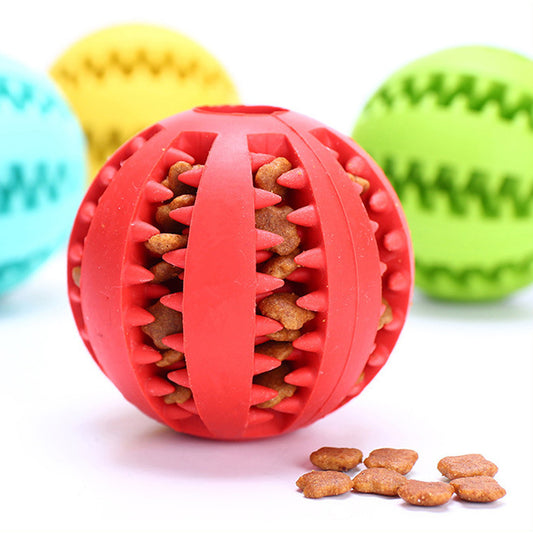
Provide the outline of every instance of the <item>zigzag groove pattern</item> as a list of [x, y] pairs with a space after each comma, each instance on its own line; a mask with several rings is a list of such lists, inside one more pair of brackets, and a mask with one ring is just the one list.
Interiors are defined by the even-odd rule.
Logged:
[[400, 199], [404, 199], [407, 187], [415, 189], [422, 207], [429, 210], [433, 208], [437, 197], [444, 195], [447, 199], [451, 212], [463, 215], [474, 206], [472, 199], [477, 200], [482, 208], [484, 215], [488, 217], [499, 217], [506, 204], [511, 204], [515, 217], [522, 218], [530, 216], [533, 211], [533, 178], [530, 182], [529, 189], [524, 193], [524, 181], [515, 176], [505, 175], [499, 178], [497, 187], [490, 187], [489, 184], [494, 182], [489, 173], [482, 170], [472, 170], [466, 180], [460, 180], [456, 178], [457, 172], [452, 165], [440, 164], [432, 177], [427, 176], [422, 162], [415, 160], [408, 161], [403, 173], [398, 168], [398, 161], [392, 156], [386, 156], [381, 160], [382, 168], [394, 187]]
[[432, 281], [440, 277], [444, 277], [462, 286], [468, 286], [474, 278], [482, 279], [489, 284], [498, 284], [502, 276], [507, 272], [512, 272], [514, 276], [527, 278], [533, 270], [533, 253], [522, 260], [511, 263], [504, 263], [492, 268], [476, 268], [454, 269], [447, 266], [423, 264], [417, 257], [416, 266], [416, 270], [417, 276], [423, 277], [428, 280]]
[[30, 169], [27, 164], [14, 163], [8, 167], [7, 175], [0, 176], [0, 215], [11, 212], [14, 207], [23, 205], [28, 209], [34, 209], [45, 203], [55, 202], [59, 200], [65, 188], [69, 188], [68, 171], [68, 166], [64, 161], [52, 166], [44, 162], [40, 162]]
[[15, 277], [21, 279], [25, 277], [26, 273], [31, 271], [43, 262], [50, 255], [52, 250], [41, 250], [41, 251], [33, 253], [30, 256], [5, 263], [0, 266], [0, 284], [4, 283], [9, 280], [9, 278]]
[[407, 77], [400, 81], [398, 85], [383, 85], [369, 101], [365, 107], [366, 112], [374, 103], [379, 101], [389, 107], [393, 107], [398, 99], [406, 100], [413, 106], [418, 105], [428, 97], [436, 97], [436, 105], [443, 107], [451, 106], [460, 95], [466, 99], [468, 109], [474, 112], [482, 112], [489, 103], [494, 103], [498, 106], [500, 119], [512, 122], [519, 113], [527, 114], [529, 128], [533, 131], [533, 95], [525, 93], [521, 94], [515, 101], [510, 101], [509, 93], [511, 88], [504, 83], [494, 81], [487, 86], [481, 88], [479, 77], [472, 75], [465, 75], [458, 77], [455, 83], [450, 81], [450, 77], [443, 73], [436, 73], [429, 76], [427, 83], [424, 87], [420, 87], [420, 80], [414, 77]]
[[26, 110], [30, 106], [36, 106], [42, 114], [46, 114], [52, 111], [56, 111], [63, 115], [68, 114], [68, 109], [52, 94], [37, 90], [33, 85], [20, 81], [15, 85], [12, 81], [0, 76], [0, 107], [3, 101], [7, 101], [14, 108], [20, 111]]
[[55, 77], [75, 85], [83, 84], [83, 79], [88, 76], [101, 80], [105, 78], [110, 71], [115, 71], [126, 77], [131, 76], [140, 69], [144, 69], [156, 77], [167, 71], [175, 73], [179, 79], [198, 78], [206, 85], [226, 82], [218, 69], [207, 69], [196, 60], [184, 59], [183, 63], [177, 62], [174, 53], [170, 51], [164, 54], [162, 60], [157, 61], [147, 55], [144, 49], [138, 49], [135, 54], [133, 60], [127, 60], [116, 51], [111, 51], [104, 61], [96, 63], [91, 57], [85, 57], [73, 68], [62, 67], [55, 73]]
[[110, 130], [106, 133], [98, 134], [86, 128], [85, 133], [88, 145], [90, 148], [92, 158], [99, 161], [103, 164], [108, 157], [119, 147], [125, 143], [131, 136], [117, 129]]

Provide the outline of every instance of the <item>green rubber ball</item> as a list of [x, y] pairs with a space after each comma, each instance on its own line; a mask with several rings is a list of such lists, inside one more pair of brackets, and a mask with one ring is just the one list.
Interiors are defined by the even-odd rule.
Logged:
[[417, 60], [396, 72], [378, 89], [365, 106], [354, 129], [353, 136], [381, 165], [400, 197], [411, 229], [416, 259], [416, 285], [436, 298], [460, 301], [480, 301], [500, 298], [533, 282], [533, 62], [523, 56], [504, 50], [478, 46], [470, 46], [445, 50]]

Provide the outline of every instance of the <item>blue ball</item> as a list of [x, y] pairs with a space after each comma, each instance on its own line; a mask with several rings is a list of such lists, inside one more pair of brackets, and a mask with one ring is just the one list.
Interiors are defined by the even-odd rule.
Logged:
[[82, 196], [87, 173], [85, 140], [80, 125], [56, 87], [46, 75], [35, 72], [9, 59], [0, 57], [0, 294], [6, 292], [26, 278], [66, 241]]

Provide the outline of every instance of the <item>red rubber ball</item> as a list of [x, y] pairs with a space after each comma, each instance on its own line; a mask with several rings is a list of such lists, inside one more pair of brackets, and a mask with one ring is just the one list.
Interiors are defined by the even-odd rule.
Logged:
[[162, 120], [124, 144], [99, 172], [81, 205], [72, 232], [68, 253], [69, 297], [79, 332], [97, 364], [128, 400], [146, 414], [180, 432], [216, 439], [247, 439], [276, 435], [303, 427], [324, 416], [359, 394], [385, 363], [402, 329], [412, 294], [413, 258], [407, 226], [397, 197], [381, 170], [353, 140], [303, 115], [273, 107], [224, 106], [197, 108]]

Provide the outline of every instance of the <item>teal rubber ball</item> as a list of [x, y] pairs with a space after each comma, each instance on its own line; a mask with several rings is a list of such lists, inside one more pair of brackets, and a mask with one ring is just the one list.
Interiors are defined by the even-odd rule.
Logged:
[[23, 281], [66, 241], [82, 195], [87, 172], [85, 140], [80, 125], [57, 88], [47, 76], [36, 72], [8, 58], [0, 57], [0, 294], [4, 293]]

